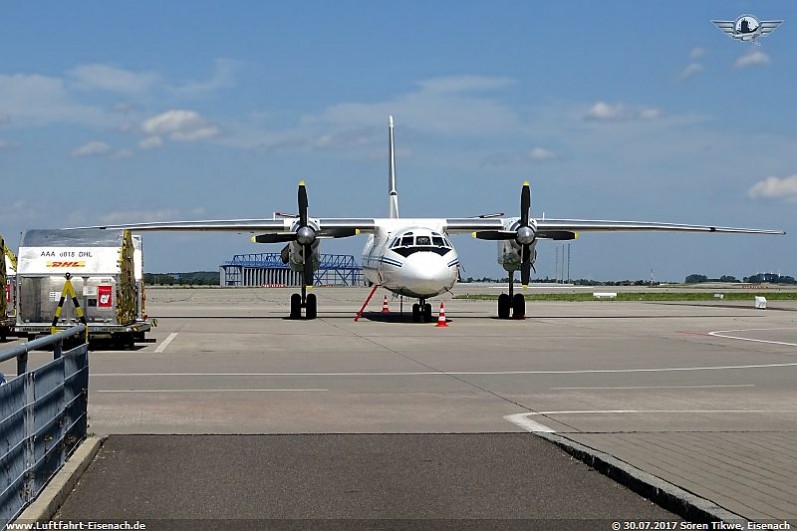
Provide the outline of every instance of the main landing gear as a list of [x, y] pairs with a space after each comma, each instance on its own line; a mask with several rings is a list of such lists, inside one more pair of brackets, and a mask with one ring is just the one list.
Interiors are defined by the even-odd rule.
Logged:
[[425, 299], [420, 299], [420, 304], [417, 303], [412, 305], [412, 322], [432, 322], [432, 308], [430, 303], [426, 303]]
[[305, 309], [305, 318], [309, 320], [317, 318], [317, 299], [315, 294], [307, 294], [307, 287], [302, 284], [301, 294], [295, 293], [291, 296], [291, 300], [290, 319], [300, 319], [302, 307]]
[[514, 319], [525, 319], [525, 299], [523, 295], [519, 293], [513, 294], [514, 273], [510, 273], [509, 280], [509, 294], [503, 293], [498, 297], [498, 319], [510, 319], [510, 311]]

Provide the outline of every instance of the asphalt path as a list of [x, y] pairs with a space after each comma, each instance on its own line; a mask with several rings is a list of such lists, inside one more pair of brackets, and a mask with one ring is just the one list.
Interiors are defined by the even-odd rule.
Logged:
[[610, 529], [613, 521], [676, 521], [676, 517], [567, 455], [553, 445], [529, 433], [480, 434], [362, 434], [138, 436], [111, 436], [55, 518], [63, 520], [141, 521], [150, 529], [260, 529], [264, 528], [329, 529]]

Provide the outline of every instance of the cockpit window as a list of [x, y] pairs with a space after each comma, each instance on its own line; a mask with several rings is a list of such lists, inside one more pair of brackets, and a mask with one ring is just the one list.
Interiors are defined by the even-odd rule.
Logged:
[[431, 251], [441, 255], [447, 254], [452, 248], [450, 241], [437, 232], [432, 232], [431, 236], [427, 235], [415, 235], [411, 231], [393, 239], [390, 245], [391, 249], [405, 256], [420, 251]]

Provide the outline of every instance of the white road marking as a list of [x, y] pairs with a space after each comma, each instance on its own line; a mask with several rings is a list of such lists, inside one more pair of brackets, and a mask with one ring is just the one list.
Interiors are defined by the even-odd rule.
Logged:
[[211, 389], [203, 388], [201, 389], [135, 389], [113, 390], [97, 390], [96, 393], [207, 393], [222, 392], [226, 393], [243, 392], [325, 392], [330, 391], [327, 389], [291, 389], [287, 388], [283, 389], [270, 388], [256, 389], [249, 389], [245, 388], [235, 389]]
[[171, 333], [155, 350], [154, 352], [157, 353], [162, 353], [167, 347], [175, 338], [178, 334], [176, 331], [175, 333]]
[[555, 433], [555, 430], [543, 424], [534, 421], [528, 418], [530, 416], [539, 414], [537, 413], [522, 413], [520, 414], [516, 414], [504, 416], [504, 419], [509, 421], [532, 433], [536, 432]]
[[726, 388], [738, 388], [755, 387], [755, 384], [729, 384], [725, 385], [712, 385], [658, 386], [627, 386], [605, 387], [551, 387], [552, 390], [635, 390], [676, 389], [703, 389]]
[[711, 332], [707, 333], [711, 336], [722, 338], [744, 341], [779, 345], [797, 347], [797, 343], [785, 342], [759, 339], [740, 337], [726, 334], [730, 333], [764, 331], [783, 330], [796, 330], [793, 328], [767, 328], [765, 329], [753, 329], [731, 330], [726, 330]]
[[419, 376], [494, 376], [596, 374], [678, 372], [780, 368], [797, 367], [797, 362], [785, 363], [715, 366], [620, 369], [549, 370], [488, 371], [428, 371], [406, 372], [355, 372], [299, 373], [260, 373], [256, 372], [238, 373], [92, 373], [91, 377], [200, 377], [204, 376], [225, 377], [396, 377]]

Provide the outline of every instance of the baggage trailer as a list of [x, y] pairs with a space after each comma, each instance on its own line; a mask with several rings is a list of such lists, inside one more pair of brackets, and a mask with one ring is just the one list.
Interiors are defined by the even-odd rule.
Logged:
[[5, 341], [9, 335], [14, 333], [16, 306], [15, 279], [15, 258], [12, 252], [5, 247], [5, 243], [1, 235], [0, 237], [0, 254], [4, 255], [0, 263], [0, 280], [5, 286], [5, 295], [0, 303], [0, 341]]
[[18, 256], [16, 333], [30, 337], [50, 334], [59, 304], [63, 305], [56, 326], [64, 329], [81, 321], [70, 296], [63, 297], [68, 273], [78, 302], [87, 322], [89, 339], [109, 339], [127, 346], [144, 339], [144, 335], [152, 326], [141, 317], [140, 292], [143, 286], [136, 282], [135, 249], [130, 232], [120, 230], [76, 229], [38, 230], [26, 231], [22, 237]]

